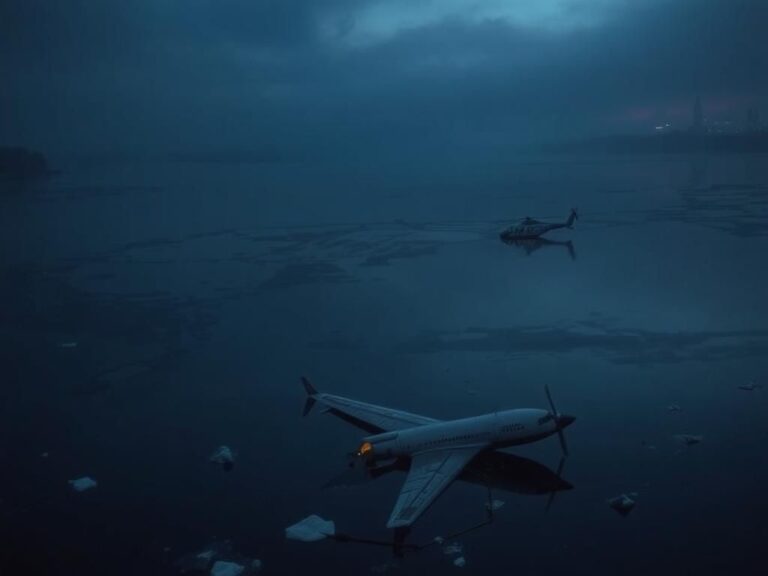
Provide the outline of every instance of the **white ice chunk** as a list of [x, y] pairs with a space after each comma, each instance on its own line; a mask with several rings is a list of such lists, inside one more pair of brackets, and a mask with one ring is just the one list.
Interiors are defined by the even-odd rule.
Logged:
[[210, 576], [238, 576], [244, 572], [245, 567], [234, 562], [222, 561], [216, 561], [213, 565], [210, 572]]
[[285, 529], [286, 538], [307, 542], [311, 542], [318, 541], [335, 534], [335, 525], [333, 521], [326, 520], [316, 515], [310, 515], [299, 522]]
[[437, 537], [434, 537], [433, 541], [438, 544], [441, 545], [444, 543], [444, 538], [440, 536], [435, 536]]
[[671, 412], [678, 412], [682, 411], [681, 407], [679, 405], [675, 404], [670, 404], [667, 408], [668, 411]]
[[505, 502], [501, 500], [495, 499], [490, 502], [491, 503], [486, 503], [486, 510], [491, 511], [496, 511], [503, 507], [505, 504]]
[[466, 565], [466, 561], [464, 557], [460, 556], [461, 557], [456, 558], [453, 563], [456, 567], [462, 568]]
[[447, 545], [443, 547], [443, 553], [446, 555], [462, 554], [463, 550], [463, 545], [457, 542], [452, 543]]
[[79, 492], [83, 492], [93, 488], [97, 487], [98, 483], [93, 479], [87, 476], [72, 480], [70, 480], [69, 483], [75, 491]]
[[[607, 504], [618, 513], [623, 516], [627, 516], [636, 505], [636, 501], [631, 498], [626, 494], [622, 494], [618, 496], [607, 500]], [[636, 492], [632, 494], [636, 496]]]
[[221, 445], [215, 450], [210, 457], [211, 462], [219, 465], [226, 470], [231, 470], [234, 465], [235, 458], [235, 454], [232, 449], [225, 445]]

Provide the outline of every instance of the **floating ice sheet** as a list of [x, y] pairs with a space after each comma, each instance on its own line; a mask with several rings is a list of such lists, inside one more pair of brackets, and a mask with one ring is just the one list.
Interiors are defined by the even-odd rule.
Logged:
[[83, 492], [91, 489], [97, 487], [98, 483], [93, 479], [87, 476], [86, 476], [73, 480], [69, 480], [69, 484], [75, 491], [79, 492]]
[[335, 534], [335, 525], [333, 521], [326, 520], [316, 515], [310, 515], [297, 523], [285, 529], [286, 538], [307, 542], [311, 542], [318, 541]]

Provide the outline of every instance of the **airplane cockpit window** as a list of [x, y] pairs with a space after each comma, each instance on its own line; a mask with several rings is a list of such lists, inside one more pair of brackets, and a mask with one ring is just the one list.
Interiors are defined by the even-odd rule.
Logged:
[[552, 414], [551, 413], [538, 419], [538, 422], [540, 425], [545, 423], [554, 418]]

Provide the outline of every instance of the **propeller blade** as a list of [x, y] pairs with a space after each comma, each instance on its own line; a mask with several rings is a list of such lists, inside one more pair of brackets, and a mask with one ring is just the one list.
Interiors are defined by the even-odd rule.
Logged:
[[554, 416], [557, 417], [558, 413], [550, 392], [548, 385], [545, 385], [545, 390], [551, 409]]
[[545, 512], [549, 512], [549, 511], [557, 493], [557, 492], [558, 491], [554, 490], [550, 492], [545, 508]]
[[548, 385], [545, 385], [545, 390], [551, 409], [553, 417], [554, 416], [557, 428], [557, 431], [562, 451], [564, 456], [568, 456], [568, 450], [567, 445], [561, 424], [559, 420], [560, 415], [557, 410], [550, 391]]
[[566, 458], [565, 457], [561, 457], [559, 462], [558, 467], [556, 474], [556, 475], [560, 481], [566, 460]]
[[[567, 457], [561, 456], [556, 474], [558, 481], [561, 481], [565, 462]], [[557, 488], [553, 488], [549, 495], [545, 509], [545, 512], [548, 512], [554, 500], [558, 490]]]

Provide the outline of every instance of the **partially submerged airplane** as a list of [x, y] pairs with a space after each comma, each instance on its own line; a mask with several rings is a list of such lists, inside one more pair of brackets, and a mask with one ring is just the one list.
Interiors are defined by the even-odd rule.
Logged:
[[572, 228], [574, 221], [579, 218], [575, 209], [571, 209], [570, 215], [565, 222], [557, 223], [545, 223], [529, 217], [526, 217], [517, 224], [511, 226], [500, 233], [500, 238], [505, 241], [537, 238], [542, 235], [552, 230], [563, 228]]
[[[496, 450], [534, 442], [554, 434], [558, 435], [564, 457], [568, 454], [563, 429], [573, 423], [574, 417], [558, 413], [548, 389], [546, 391], [551, 410], [533, 409], [513, 409], [467, 418], [445, 421], [366, 403], [344, 397], [318, 392], [306, 378], [301, 379], [307, 394], [303, 415], [308, 414], [316, 403], [323, 405], [326, 411], [371, 434], [363, 438], [353, 456], [375, 471], [382, 462], [391, 466], [404, 461], [410, 463], [408, 474], [387, 524], [387, 528], [404, 529], [410, 527], [452, 482], [461, 475], [472, 481], [485, 466], [504, 460], [507, 455]], [[570, 484], [554, 482], [549, 486], [551, 492], [570, 488]]]

